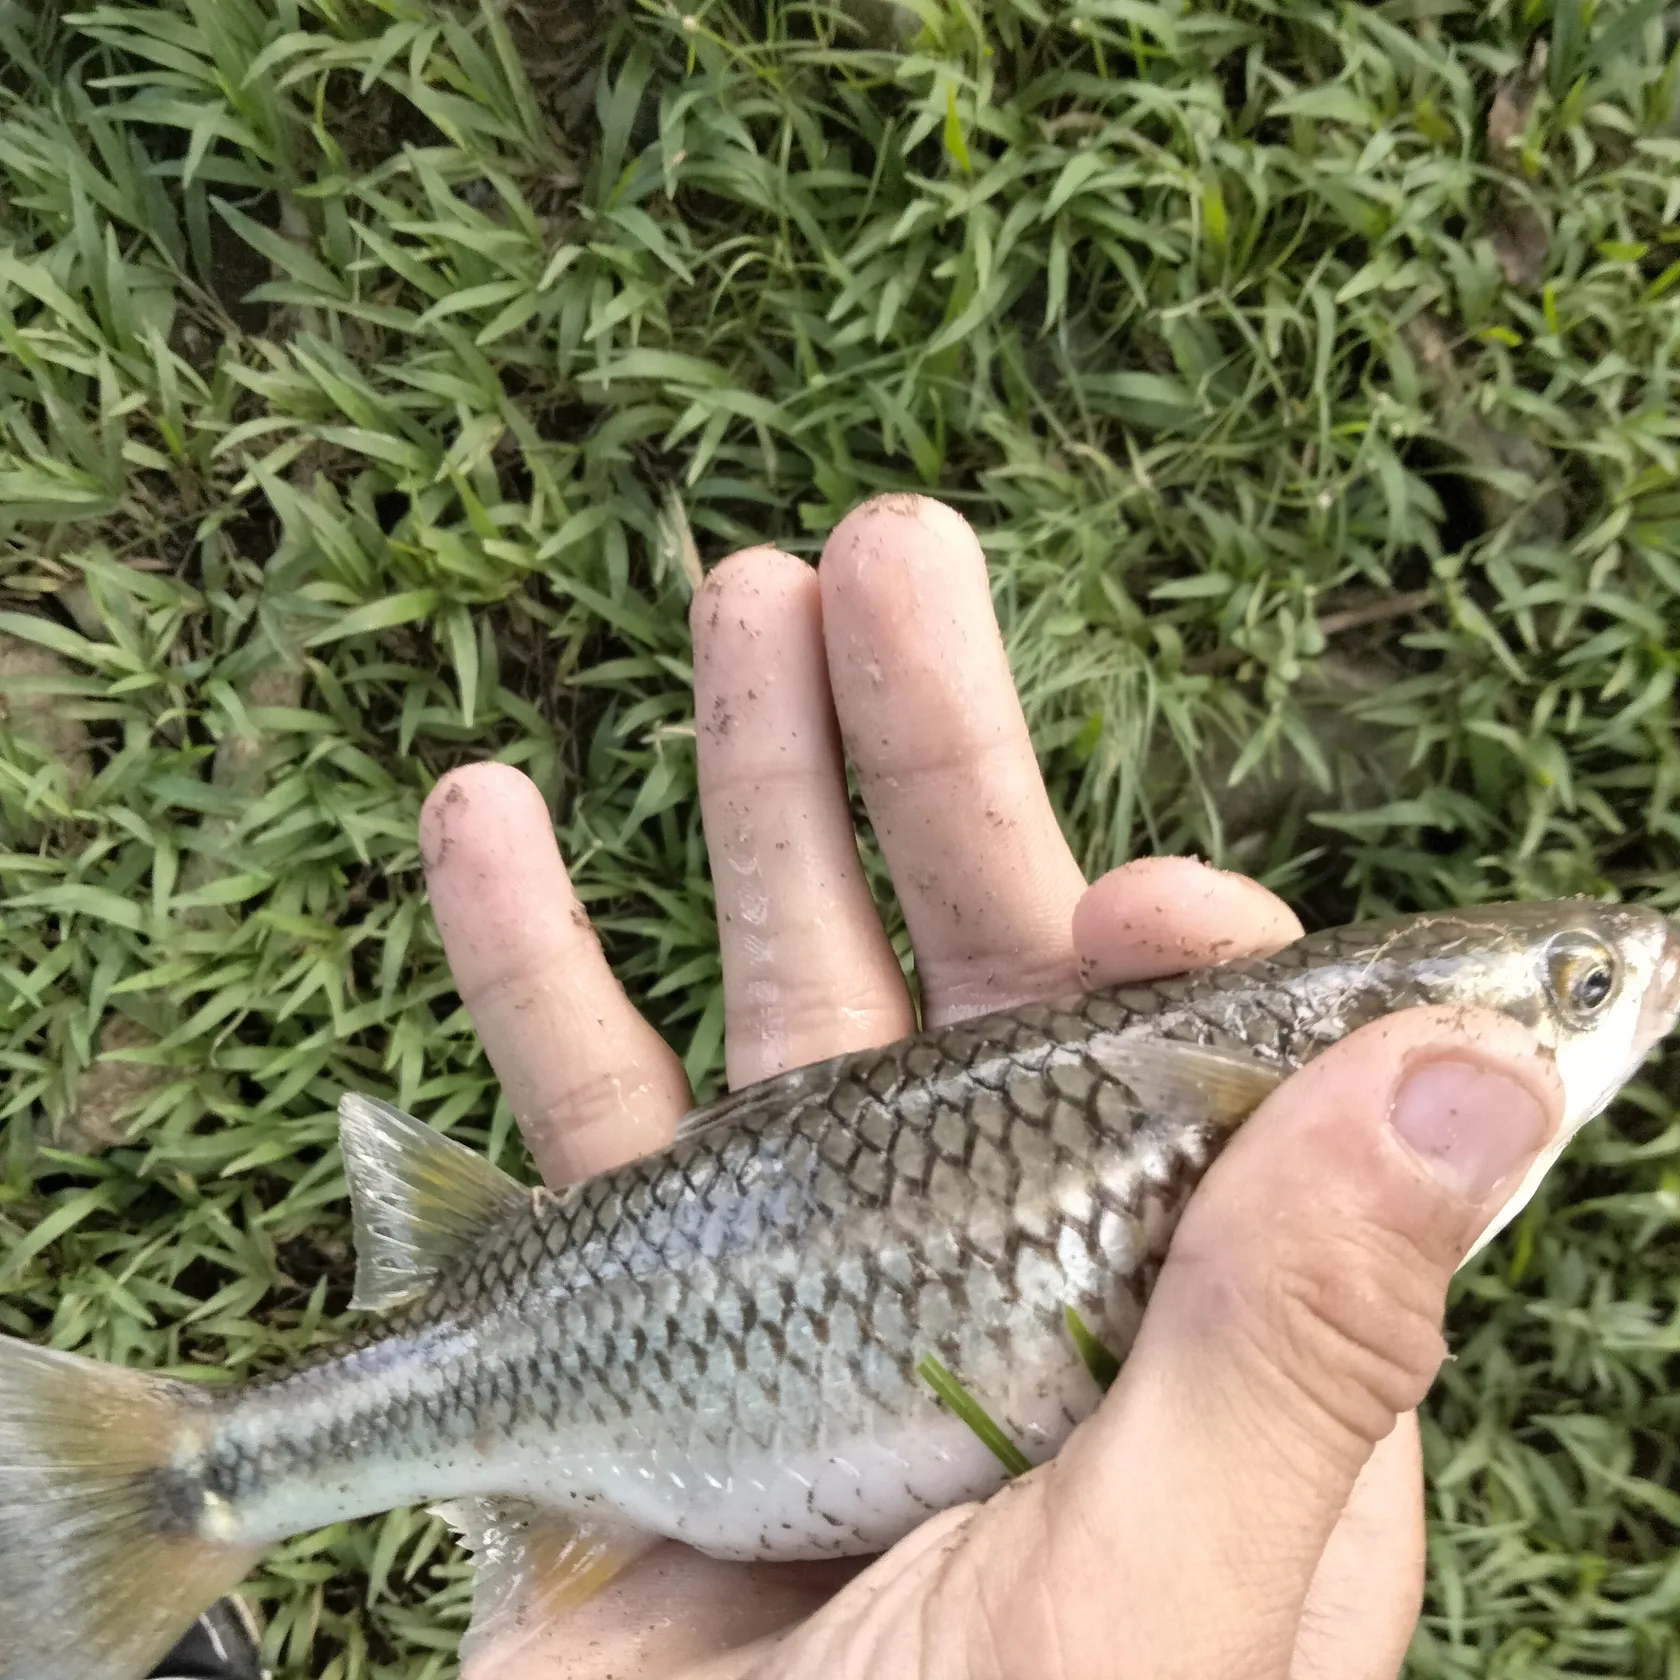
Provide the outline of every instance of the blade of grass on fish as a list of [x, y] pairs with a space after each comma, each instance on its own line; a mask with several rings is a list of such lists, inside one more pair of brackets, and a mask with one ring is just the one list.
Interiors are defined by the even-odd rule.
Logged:
[[1120, 1361], [1089, 1329], [1073, 1307], [1069, 1306], [1064, 1310], [1065, 1321], [1083, 1360], [1093, 1379], [1105, 1394], [1119, 1375]]
[[1013, 1478], [1032, 1468], [1031, 1463], [1005, 1432], [944, 1365], [931, 1355], [927, 1355], [918, 1363], [917, 1371], [934, 1391], [940, 1402], [971, 1429]]

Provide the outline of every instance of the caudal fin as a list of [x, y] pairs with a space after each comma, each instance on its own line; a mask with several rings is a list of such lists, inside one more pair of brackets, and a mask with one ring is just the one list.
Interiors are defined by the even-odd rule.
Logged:
[[180, 1494], [182, 1478], [170, 1471], [211, 1413], [206, 1397], [187, 1386], [0, 1337], [0, 1680], [142, 1680], [202, 1610], [237, 1584], [256, 1560], [251, 1552], [204, 1536], [201, 1512]]

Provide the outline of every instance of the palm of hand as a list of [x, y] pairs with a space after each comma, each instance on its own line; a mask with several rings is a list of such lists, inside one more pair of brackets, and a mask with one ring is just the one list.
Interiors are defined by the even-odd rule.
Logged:
[[[1379, 1680], [1398, 1669], [1422, 1590], [1422, 1519], [1412, 1371], [1371, 1381], [1377, 1405], [1328, 1406], [1320, 1440], [1272, 1422], [1271, 1385], [1291, 1382], [1261, 1359], [1219, 1368], [1208, 1348], [1245, 1236], [1197, 1230], [1194, 1204], [1138, 1344], [1114, 1392], [1057, 1458], [984, 1506], [943, 1513], [870, 1566], [728, 1565], [667, 1543], [561, 1622], [473, 1659], [467, 1680], [624, 1680], [640, 1677], [828, 1676], [1158, 1680], [1179, 1675]], [[844, 743], [905, 912], [929, 1025], [1108, 980], [1167, 973], [1285, 944], [1300, 931], [1289, 910], [1254, 884], [1181, 860], [1144, 860], [1086, 885], [1051, 812], [998, 637], [979, 548], [962, 520], [937, 503], [896, 498], [859, 509], [832, 536], [819, 571], [765, 549], [738, 555], [713, 572], [693, 605], [700, 782], [725, 964], [728, 1075], [733, 1085], [909, 1032], [913, 1006], [860, 869], [842, 769]], [[540, 796], [516, 771], [480, 765], [440, 784], [421, 819], [429, 886], [454, 975], [530, 1146], [551, 1183], [579, 1177], [662, 1145], [690, 1101], [680, 1064], [614, 982], [563, 871]]]

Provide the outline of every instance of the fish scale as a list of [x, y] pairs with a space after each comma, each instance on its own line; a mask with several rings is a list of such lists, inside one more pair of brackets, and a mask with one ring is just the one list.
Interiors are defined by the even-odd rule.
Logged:
[[481, 1564], [472, 1635], [482, 1641], [544, 1583], [546, 1613], [586, 1595], [658, 1536], [676, 1538], [728, 1559], [856, 1556], [889, 1546], [932, 1513], [995, 1492], [1008, 1473], [969, 1413], [946, 1409], [924, 1374], [936, 1360], [1029, 1463], [1044, 1463], [1101, 1398], [1069, 1310], [1116, 1360], [1130, 1349], [1186, 1202], [1225, 1141], [1287, 1073], [1358, 1028], [1411, 1004], [1480, 1005], [1528, 1025], [1554, 1060], [1565, 1095], [1564, 1126], [1480, 1240], [1521, 1208], [1570, 1135], [1603, 1106], [1680, 1012], [1680, 933], [1654, 910], [1583, 903], [1493, 906], [1331, 930], [1266, 959], [1019, 1008], [796, 1070], [727, 1096], [687, 1119], [669, 1148], [559, 1192], [526, 1188], [415, 1119], [365, 1097], [341, 1105], [341, 1140], [358, 1229], [357, 1303], [378, 1312], [356, 1337], [264, 1380], [219, 1395], [0, 1339], [0, 1680], [136, 1680], [194, 1616], [280, 1538], [395, 1507], [442, 1500]]
[[[776, 1459], [784, 1476], [814, 1479], [815, 1459], [885, 1417], [942, 1419], [916, 1366], [930, 1354], [963, 1377], [1032, 1456], [1047, 1456], [1098, 1395], [1067, 1333], [1063, 1309], [1071, 1304], [1116, 1353], [1128, 1346], [1179, 1209], [1213, 1149], [1216, 1129], [1203, 1119], [1153, 1115], [1092, 1050], [1153, 1013], [1112, 992], [948, 1029], [772, 1080], [666, 1151], [557, 1196], [542, 1192], [422, 1298], [383, 1324], [373, 1345], [256, 1388], [186, 1470], [258, 1531], [283, 1532], [295, 1507], [331, 1479], [347, 1512], [389, 1493], [397, 1472], [369, 1442], [422, 1469], [410, 1498], [476, 1491], [483, 1458], [567, 1441], [568, 1461], [548, 1466], [547, 1494], [577, 1505], [647, 1481], [623, 1463], [652, 1438], [725, 1491], [737, 1460]], [[796, 1541], [781, 1499], [736, 1531], [693, 1511], [668, 1514], [677, 1531], [707, 1527], [712, 1546], [734, 1555], [820, 1555], [880, 1542], [926, 1510], [927, 1498], [908, 1480], [895, 1507], [860, 1525], [806, 1500], [808, 1530]], [[958, 1424], [943, 1451], [976, 1494], [997, 1485], [1000, 1469]], [[364, 1448], [348, 1476], [341, 1434], [318, 1423], [326, 1395]], [[452, 1331], [472, 1327], [473, 1380], [445, 1352]], [[1015, 1377], [1024, 1359], [1036, 1374], [1025, 1387]]]
[[[350, 1515], [370, 1504], [481, 1491], [486, 1459], [511, 1458], [560, 1507], [621, 1500], [627, 1486], [665, 1532], [700, 1534], [723, 1556], [818, 1555], [887, 1543], [927, 1508], [911, 1477], [863, 1522], [806, 1503], [804, 1532], [773, 1493], [735, 1525], [684, 1500], [667, 1510], [647, 1494], [643, 1443], [656, 1439], [728, 1503], [738, 1463], [774, 1462], [781, 1477], [811, 1482], [838, 1444], [866, 1438], [894, 1420], [920, 1418], [934, 1437], [942, 1424], [917, 1364], [929, 1354], [953, 1371], [1034, 1462], [1049, 1455], [1098, 1397], [1064, 1323], [1071, 1305], [1116, 1357], [1128, 1350], [1181, 1209], [1220, 1141], [1219, 1125], [1189, 1112], [1155, 1114], [1100, 1053], [1135, 1034], [1256, 1053], [1285, 1068], [1395, 1006], [1399, 987], [1427, 1002], [1432, 990], [1403, 941], [1372, 963], [1370, 932], [1328, 931], [1266, 961], [1019, 1008], [773, 1078], [729, 1100], [670, 1149], [557, 1196], [543, 1193], [417, 1303], [380, 1328], [376, 1362], [359, 1353], [260, 1390], [188, 1469], [264, 1538], [284, 1532], [329, 1477], [341, 1495], [330, 1514]], [[959, 1424], [934, 1444], [935, 1482], [960, 1481], [964, 1498], [993, 1491], [1001, 1472]], [[337, 1437], [316, 1424], [322, 1393], [349, 1412], [356, 1441], [386, 1441], [387, 1454], [361, 1452], [350, 1476]], [[449, 1331], [471, 1326], [473, 1380], [438, 1352]], [[507, 1399], [488, 1409], [478, 1399], [487, 1377]], [[1343, 967], [1354, 952], [1367, 953], [1353, 989]], [[1450, 967], [1452, 943], [1437, 941], [1430, 954]]]

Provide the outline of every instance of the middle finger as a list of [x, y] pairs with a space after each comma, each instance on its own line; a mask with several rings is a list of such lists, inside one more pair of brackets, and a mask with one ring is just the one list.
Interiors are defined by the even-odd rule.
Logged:
[[934, 1025], [1079, 987], [1071, 919], [1086, 884], [1049, 803], [994, 615], [983, 553], [969, 525], [953, 510], [928, 498], [898, 494], [871, 501], [841, 521], [825, 548], [820, 570], [827, 659], [841, 730], [912, 937], [928, 1023]]

